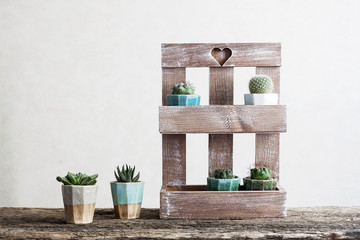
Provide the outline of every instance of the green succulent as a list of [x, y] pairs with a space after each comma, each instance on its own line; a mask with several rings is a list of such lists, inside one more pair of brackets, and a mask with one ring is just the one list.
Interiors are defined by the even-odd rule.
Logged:
[[228, 169], [218, 169], [216, 170], [215, 171], [215, 178], [218, 179], [232, 179], [237, 176], [234, 176], [232, 171]]
[[183, 82], [179, 83], [176, 83], [173, 88], [172, 94], [189, 95], [190, 95], [194, 94], [195, 90], [195, 88], [192, 83], [188, 82], [184, 83]]
[[261, 94], [272, 93], [273, 89], [273, 82], [269, 76], [265, 75], [256, 75], [250, 79], [249, 84], [249, 89], [251, 94]]
[[254, 168], [250, 170], [251, 172], [251, 179], [263, 180], [267, 180], [271, 179], [272, 170], [265, 168]]
[[140, 172], [134, 177], [135, 170], [135, 166], [132, 168], [126, 164], [127, 165], [123, 165], [121, 169], [120, 168], [118, 165], [117, 170], [117, 174], [115, 170], [114, 171], [115, 176], [117, 180], [117, 182], [138, 182], [138, 181], [140, 177]]
[[69, 171], [65, 177], [61, 177], [59, 176], [55, 179], [60, 182], [61, 182], [65, 185], [95, 185], [97, 181], [96, 179], [98, 176], [98, 174], [95, 174], [91, 176], [87, 176], [86, 174], [80, 173], [74, 174], [70, 172]]

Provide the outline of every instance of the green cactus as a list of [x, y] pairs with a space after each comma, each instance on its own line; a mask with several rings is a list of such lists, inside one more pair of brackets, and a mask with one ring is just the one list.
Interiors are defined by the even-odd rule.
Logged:
[[122, 166], [122, 169], [120, 169], [119, 165], [117, 168], [117, 174], [115, 170], [114, 171], [115, 176], [117, 180], [117, 182], [138, 182], [138, 181], [140, 177], [140, 172], [134, 177], [135, 170], [135, 166], [132, 168], [126, 164]]
[[176, 83], [173, 88], [172, 94], [189, 95], [190, 95], [194, 94], [195, 90], [195, 88], [192, 83], [188, 82], [184, 83], [183, 82], [179, 83]]
[[263, 180], [267, 180], [271, 179], [272, 170], [265, 168], [254, 168], [250, 170], [251, 172], [251, 179]]
[[270, 77], [266, 75], [256, 75], [250, 79], [249, 84], [249, 89], [251, 94], [263, 94], [272, 93], [273, 89], [273, 83]]
[[227, 169], [218, 169], [216, 170], [215, 171], [215, 178], [218, 179], [233, 179], [234, 177], [234, 176], [231, 170]]
[[65, 185], [95, 185], [97, 181], [96, 179], [98, 176], [98, 174], [90, 175], [92, 176], [87, 176], [86, 174], [80, 173], [74, 174], [70, 172], [69, 171], [65, 177], [61, 177], [59, 176], [55, 179], [60, 182], [61, 182]]

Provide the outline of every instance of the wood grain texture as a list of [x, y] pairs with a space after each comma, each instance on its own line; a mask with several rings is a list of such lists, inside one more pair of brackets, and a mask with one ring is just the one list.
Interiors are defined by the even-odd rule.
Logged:
[[[234, 82], [233, 78], [234, 74], [234, 67], [224, 68], [214, 67], [210, 67], [209, 72], [209, 105], [232, 105], [233, 103]], [[213, 177], [216, 169], [224, 168], [228, 169], [233, 170], [233, 134], [209, 134], [208, 157], [208, 172], [209, 176]], [[191, 126], [207, 126], [208, 124], [204, 122], [197, 123], [194, 120]], [[232, 123], [228, 121], [229, 118], [223, 120], [224, 126], [232, 128]], [[215, 123], [219, 123], [219, 119], [213, 119], [207, 123], [211, 124]], [[210, 114], [205, 114], [207, 119], [211, 118], [214, 115]], [[219, 128], [216, 127], [212, 130], [219, 131]], [[215, 114], [221, 114], [218, 110]]]
[[172, 90], [175, 83], [184, 82], [186, 82], [186, 69], [184, 68], [162, 68], [162, 105], [165, 106], [167, 105], [166, 98], [166, 96], [172, 93]]
[[159, 209], [141, 209], [140, 219], [115, 219], [114, 209], [96, 209], [93, 224], [81, 225], [66, 224], [64, 220], [63, 209], [33, 208], [0, 208], [0, 238], [5, 239], [104, 239], [249, 239], [324, 239], [360, 239], [360, 207], [308, 207], [306, 208], [288, 208], [286, 218], [249, 218], [237, 220], [219, 219], [210, 220], [194, 219], [159, 219]]
[[286, 200], [286, 192], [281, 186], [277, 186], [279, 190], [271, 191], [236, 191], [232, 192], [222, 191], [206, 191], [206, 186], [183, 186], [175, 189], [172, 187], [168, 188], [164, 187], [162, 188], [160, 196], [162, 204], [160, 210], [160, 218], [173, 218], [210, 219], [214, 218], [219, 219], [230, 218], [230, 219], [254, 217], [282, 217], [286, 216], [285, 202]]
[[255, 166], [258, 167], [264, 167], [268, 168], [272, 170], [272, 177], [277, 178], [278, 182], [279, 180], [279, 174], [280, 146], [280, 137], [279, 133], [273, 133], [269, 134], [256, 134], [255, 159]]
[[[256, 140], [255, 163], [256, 167], [266, 167], [272, 170], [272, 176], [276, 178], [279, 182], [280, 160], [280, 134], [276, 133], [272, 133], [270, 134], [256, 134]], [[278, 103], [280, 103], [280, 67], [256, 67], [256, 74], [264, 74], [270, 76], [272, 79], [274, 84], [274, 88], [273, 92], [279, 95]]]
[[163, 185], [169, 185], [186, 184], [186, 134], [163, 134], [162, 137], [163, 159], [163, 167], [162, 165], [163, 172], [162, 176]]
[[115, 215], [117, 218], [124, 219], [132, 219], [139, 218], [141, 210], [141, 203], [137, 204], [131, 204], [115, 205], [114, 207]]
[[218, 105], [209, 105], [207, 106], [199, 106], [185, 107], [179, 106], [163, 107], [159, 107], [159, 129], [161, 133], [173, 134], [184, 133], [215, 133], [219, 134], [234, 133], [251, 133], [286, 132], [286, 105], [264, 105], [260, 106], [248, 105], [228, 105], [224, 106]]
[[[162, 135], [162, 152], [163, 164], [162, 173], [163, 185], [170, 184], [186, 184], [186, 134], [177, 135], [167, 134]], [[172, 90], [174, 84], [180, 82], [186, 82], [186, 68], [162, 68], [162, 104], [167, 106], [166, 99], [166, 95], [171, 94]]]
[[281, 66], [281, 43], [198, 43], [176, 44], [164, 44], [162, 44], [162, 67], [219, 67], [221, 66], [217, 60], [213, 57], [211, 53], [214, 48], [218, 48], [221, 50], [228, 47], [232, 52], [231, 56], [223, 65], [223, 67], [246, 67], [269, 66]]
[[274, 84], [273, 93], [277, 93], [279, 97], [278, 102], [279, 105], [280, 103], [280, 67], [257, 67], [256, 70], [256, 74], [261, 74], [270, 76]]

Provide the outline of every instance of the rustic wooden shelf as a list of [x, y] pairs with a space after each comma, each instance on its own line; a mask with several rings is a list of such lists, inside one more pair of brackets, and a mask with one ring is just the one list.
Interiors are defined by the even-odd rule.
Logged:
[[[162, 134], [163, 170], [162, 188], [160, 195], [160, 218], [218, 218], [271, 217], [285, 217], [285, 208], [286, 192], [280, 185], [278, 191], [263, 191], [213, 192], [205, 191], [205, 186], [186, 186], [186, 133], [209, 133], [209, 153], [208, 168], [209, 176], [213, 176], [216, 169], [222, 168], [233, 169], [233, 133], [255, 133], [255, 167], [266, 167], [272, 170], [273, 177], [279, 179], [279, 161], [280, 133], [286, 131], [286, 105], [263, 106], [233, 105], [234, 95], [234, 67], [256, 67], [256, 74], [266, 74], [272, 78], [274, 85], [273, 93], [280, 94], [281, 43], [203, 43], [191, 44], [162, 44], [162, 105], [159, 109], [159, 130]], [[166, 106], [166, 96], [171, 93], [174, 84], [180, 82], [186, 82], [186, 71], [187, 67], [209, 67], [209, 106], [183, 107]]]
[[159, 131], [163, 134], [207, 133], [220, 134], [235, 133], [261, 133], [282, 132], [286, 132], [286, 106], [284, 105], [261, 106], [245, 105], [205, 105], [201, 106], [159, 106]]
[[203, 185], [189, 185], [181, 186], [163, 186], [161, 190], [160, 197], [161, 204], [160, 213], [160, 218], [172, 218], [211, 219], [226, 218], [233, 219], [245, 217], [282, 217], [286, 216], [285, 202], [286, 198], [286, 192], [279, 184], [277, 190], [273, 191], [245, 191], [242, 185], [239, 191], [207, 191], [207, 186]]

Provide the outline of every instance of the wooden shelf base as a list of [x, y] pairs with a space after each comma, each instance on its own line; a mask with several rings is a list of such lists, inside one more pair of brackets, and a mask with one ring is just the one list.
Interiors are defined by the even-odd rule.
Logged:
[[286, 217], [286, 211], [285, 204], [286, 198], [286, 191], [282, 187], [278, 185], [278, 190], [272, 191], [245, 191], [242, 186], [239, 191], [230, 192], [220, 191], [207, 191], [205, 185], [183, 185], [179, 186], [163, 186], [160, 193], [160, 218], [169, 219], [178, 219], [182, 218], [199, 219], [234, 219], [260, 217]]

